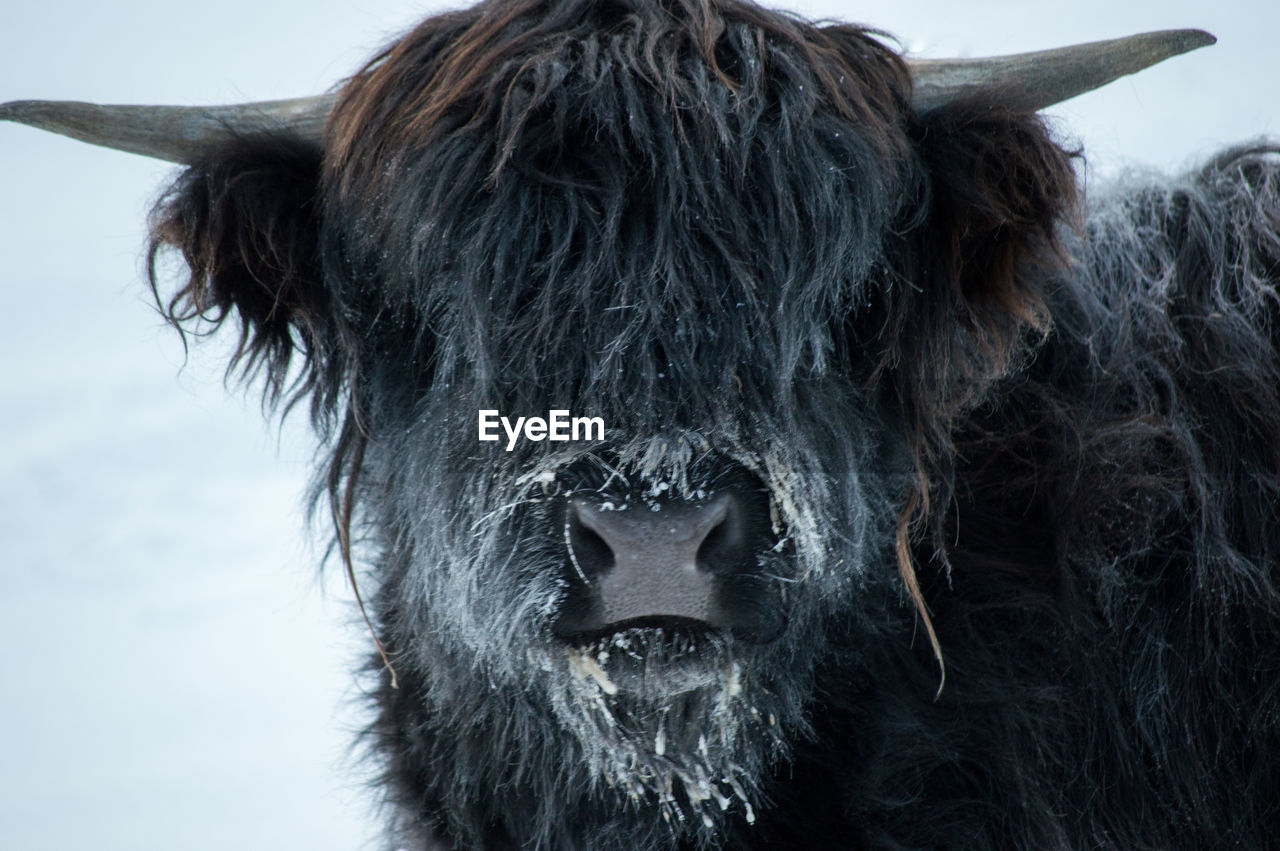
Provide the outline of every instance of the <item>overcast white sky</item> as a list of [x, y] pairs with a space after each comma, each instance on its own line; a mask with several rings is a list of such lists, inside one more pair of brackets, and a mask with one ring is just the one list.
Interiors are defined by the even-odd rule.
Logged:
[[[301, 419], [280, 432], [263, 422], [254, 400], [222, 389], [217, 344], [197, 348], [184, 371], [181, 348], [148, 306], [140, 272], [146, 209], [171, 172], [166, 165], [13, 126], [0, 124], [0, 586], [0, 846], [7, 849], [345, 849], [371, 847], [377, 831], [360, 771], [343, 754], [361, 717], [350, 667], [368, 648], [336, 571], [323, 594], [314, 567], [323, 544], [304, 530], [301, 507], [311, 449]], [[352, 71], [383, 42], [442, 4], [368, 0], [226, 1], [205, 5], [139, 0], [9, 3], [0, 17], [0, 100], [39, 98], [112, 102], [211, 103], [284, 97], [321, 91]], [[885, 0], [814, 2], [789, 4], [808, 15], [839, 17], [888, 29], [920, 56], [980, 55], [1028, 50], [1167, 27], [1197, 26], [1218, 35], [1220, 43], [1053, 109], [1065, 134], [1083, 144], [1095, 177], [1106, 177], [1128, 162], [1175, 170], [1224, 144], [1280, 131], [1280, 60], [1274, 52], [1280, 2], [1075, 1], [1046, 16], [1043, 3]]]

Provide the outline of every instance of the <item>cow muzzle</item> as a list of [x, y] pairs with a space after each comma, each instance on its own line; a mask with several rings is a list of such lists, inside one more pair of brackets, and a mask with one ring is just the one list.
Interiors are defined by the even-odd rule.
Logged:
[[607, 499], [577, 496], [566, 501], [564, 520], [564, 544], [567, 551], [570, 592], [553, 629], [558, 637], [576, 643], [629, 629], [654, 627], [670, 631], [715, 631], [753, 642], [769, 641], [781, 631], [784, 619], [774, 593], [770, 593], [768, 571], [763, 567], [779, 542], [770, 527], [768, 499], [762, 490], [732, 489], [718, 491], [703, 500]]

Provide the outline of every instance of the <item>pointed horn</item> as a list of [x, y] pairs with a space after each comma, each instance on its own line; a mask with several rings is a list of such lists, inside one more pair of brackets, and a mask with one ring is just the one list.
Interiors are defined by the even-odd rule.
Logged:
[[1217, 42], [1215, 37], [1200, 29], [1160, 31], [1036, 52], [974, 59], [909, 60], [914, 79], [913, 106], [921, 112], [982, 90], [1000, 91], [1006, 103], [1019, 109], [1038, 110], [1100, 87], [1122, 76], [1134, 73], [1172, 57]]
[[68, 136], [89, 143], [188, 165], [210, 146], [228, 137], [269, 130], [287, 130], [320, 144], [324, 126], [337, 95], [328, 94], [309, 97], [220, 106], [171, 106], [103, 105], [66, 101], [16, 101], [0, 104], [0, 120], [9, 120]]

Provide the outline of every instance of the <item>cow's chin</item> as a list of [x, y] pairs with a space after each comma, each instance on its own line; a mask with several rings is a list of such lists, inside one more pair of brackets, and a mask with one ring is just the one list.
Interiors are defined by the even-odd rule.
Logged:
[[716, 631], [645, 625], [562, 644], [564, 678], [556, 677], [562, 687], [554, 700], [560, 721], [576, 735], [587, 767], [596, 780], [642, 807], [657, 806], [673, 826], [682, 824], [697, 833], [726, 817], [754, 818], [753, 804], [761, 776], [778, 753], [782, 739], [769, 689], [755, 681], [757, 647], [741, 643]]

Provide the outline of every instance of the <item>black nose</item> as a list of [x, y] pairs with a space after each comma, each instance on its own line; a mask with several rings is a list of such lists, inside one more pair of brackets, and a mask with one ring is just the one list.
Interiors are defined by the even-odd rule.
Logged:
[[565, 536], [572, 570], [581, 584], [578, 595], [562, 614], [555, 631], [562, 635], [614, 630], [623, 626], [682, 620], [696, 621], [713, 628], [728, 629], [738, 625], [737, 607], [731, 597], [737, 580], [755, 570], [760, 535], [752, 533], [756, 519], [749, 498], [734, 492], [722, 492], [703, 502], [632, 500], [626, 505], [574, 497], [566, 507]]

